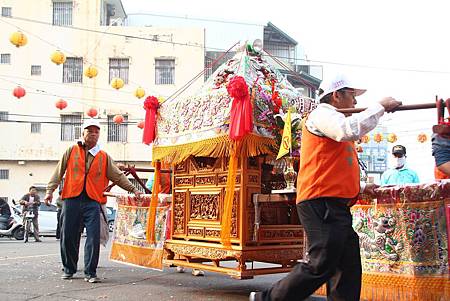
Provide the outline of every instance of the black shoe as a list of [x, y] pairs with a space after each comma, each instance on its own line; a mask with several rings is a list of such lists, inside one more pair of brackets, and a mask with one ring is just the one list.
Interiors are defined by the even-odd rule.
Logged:
[[26, 239], [25, 238], [24, 243], [27, 243], [28, 241], [28, 239]]
[[61, 279], [65, 280], [69, 280], [73, 278], [73, 274], [64, 272], [61, 277]]
[[42, 240], [38, 239], [36, 239], [35, 242], [42, 242]]

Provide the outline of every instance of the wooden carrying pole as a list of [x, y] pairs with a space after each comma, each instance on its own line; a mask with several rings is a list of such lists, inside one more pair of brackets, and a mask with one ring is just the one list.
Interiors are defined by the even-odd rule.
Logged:
[[[420, 109], [427, 109], [436, 108], [436, 103], [422, 103], [424, 104], [405, 105], [401, 105], [396, 108], [393, 112], [396, 111], [415, 110]], [[346, 109], [339, 109], [336, 111], [343, 113], [358, 113], [363, 111], [367, 109], [368, 108], [350, 108]]]

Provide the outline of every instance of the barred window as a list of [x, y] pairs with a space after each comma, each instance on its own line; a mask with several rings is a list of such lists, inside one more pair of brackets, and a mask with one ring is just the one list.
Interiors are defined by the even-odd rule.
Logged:
[[77, 113], [75, 114], [65, 115], [61, 115], [61, 141], [73, 141], [80, 138], [81, 137], [82, 121], [82, 115], [81, 113]]
[[174, 84], [175, 70], [175, 60], [173, 59], [155, 59], [155, 84], [165, 85], [168, 84]]
[[41, 66], [39, 65], [32, 65], [31, 68], [31, 75], [39, 75], [37, 76], [41, 75]]
[[11, 7], [2, 7], [2, 16], [5, 17], [11, 17], [11, 13], [12, 9]]
[[3, 53], [0, 56], [0, 63], [3, 64], [10, 64], [11, 62], [11, 54]]
[[53, 1], [53, 25], [64, 26], [71, 26], [72, 24], [73, 2], [71, 1]]
[[114, 115], [108, 115], [108, 121], [107, 119], [108, 128], [107, 141], [110, 142], [127, 142], [127, 133], [128, 127], [127, 120], [128, 122], [128, 117], [127, 115], [123, 115], [124, 119], [124, 122], [120, 124], [117, 124], [113, 122]]
[[0, 121], [7, 121], [9, 118], [9, 113], [6, 111], [0, 111]]
[[110, 58], [109, 61], [109, 84], [113, 78], [120, 78], [125, 82], [123, 83], [128, 84], [129, 72], [129, 59], [127, 58]]
[[40, 133], [41, 131], [41, 123], [33, 122], [31, 124], [31, 133]]
[[[132, 178], [129, 178], [129, 180], [140, 192], [145, 193], [145, 191], [143, 187], [141, 187], [141, 186], [136, 179]], [[145, 186], [147, 182], [147, 179], [141, 179], [141, 181], [142, 181]]]
[[63, 66], [63, 83], [82, 83], [83, 73], [83, 58], [68, 57], [65, 62]]
[[9, 170], [7, 169], [0, 169], [0, 179], [4, 180], [8, 180], [9, 178]]

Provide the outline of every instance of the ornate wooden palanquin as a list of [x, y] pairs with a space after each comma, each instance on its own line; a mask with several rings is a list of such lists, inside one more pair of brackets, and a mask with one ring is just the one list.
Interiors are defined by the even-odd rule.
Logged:
[[[302, 258], [304, 250], [302, 228], [299, 224], [295, 206], [295, 195], [261, 195], [269, 184], [271, 175], [263, 174], [263, 157], [239, 157], [232, 211], [231, 248], [224, 247], [221, 243], [221, 221], [227, 176], [229, 158], [192, 157], [192, 156], [175, 166], [173, 175], [172, 236], [164, 245], [167, 252], [166, 264], [188, 267], [224, 273], [239, 279], [247, 279], [257, 275], [284, 272], [289, 271], [298, 259]], [[275, 264], [257, 268], [251, 263], [255, 261]]]

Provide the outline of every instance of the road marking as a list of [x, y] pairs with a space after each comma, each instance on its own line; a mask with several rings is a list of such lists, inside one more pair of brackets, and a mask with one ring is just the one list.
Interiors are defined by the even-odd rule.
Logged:
[[50, 254], [36, 255], [24, 256], [16, 257], [12, 257], [0, 258], [0, 261], [10, 260], [21, 259], [33, 258], [46, 257], [58, 255], [60, 255], [60, 253], [53, 253], [55, 254]]

